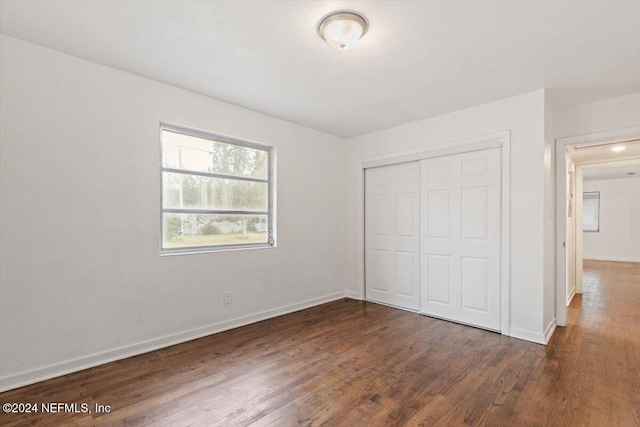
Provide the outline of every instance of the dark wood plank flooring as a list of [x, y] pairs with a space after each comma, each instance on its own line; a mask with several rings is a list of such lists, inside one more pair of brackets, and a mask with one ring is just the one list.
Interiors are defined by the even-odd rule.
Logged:
[[37, 425], [111, 426], [116, 425], [181, 426], [253, 425], [260, 426], [334, 425], [339, 426], [453, 425], [528, 426], [640, 426], [640, 263], [585, 262], [585, 295], [575, 297], [569, 309], [569, 326], [558, 329], [547, 347], [371, 303], [349, 300], [339, 301], [61, 377], [0, 394], [0, 402], [70, 402], [111, 405], [109, 414], [0, 414], [0, 426]]

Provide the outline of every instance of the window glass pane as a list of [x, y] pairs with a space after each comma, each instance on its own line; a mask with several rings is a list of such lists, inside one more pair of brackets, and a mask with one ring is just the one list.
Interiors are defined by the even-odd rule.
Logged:
[[252, 244], [267, 243], [268, 239], [267, 233], [268, 229], [267, 215], [246, 215], [242, 216], [234, 215], [188, 214], [176, 214], [164, 213], [163, 218], [163, 249], [207, 246]]
[[267, 179], [268, 173], [268, 151], [229, 144], [174, 132], [164, 129], [162, 133], [163, 157], [163, 167], [220, 174]]
[[267, 211], [268, 199], [268, 183], [244, 181], [231, 179], [215, 178], [181, 174], [167, 172], [163, 172], [163, 208], [190, 208], [201, 209]]

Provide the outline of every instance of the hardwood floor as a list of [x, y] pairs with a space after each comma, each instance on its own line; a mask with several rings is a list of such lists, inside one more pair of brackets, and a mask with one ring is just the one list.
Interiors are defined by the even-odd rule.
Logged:
[[0, 394], [0, 402], [70, 402], [111, 405], [110, 414], [0, 414], [0, 425], [55, 425], [94, 426], [121, 425], [178, 426], [252, 425], [257, 426], [335, 425], [392, 426], [399, 425], [582, 426], [640, 426], [640, 263], [586, 262], [584, 294], [575, 296], [569, 310], [569, 326], [558, 329], [547, 347], [375, 304], [349, 300], [339, 301], [69, 375]]

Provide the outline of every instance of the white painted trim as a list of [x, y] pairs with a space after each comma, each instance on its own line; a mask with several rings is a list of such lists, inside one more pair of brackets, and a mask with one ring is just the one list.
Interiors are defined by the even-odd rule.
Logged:
[[332, 294], [292, 304], [250, 315], [240, 317], [198, 328], [123, 346], [121, 347], [80, 357], [0, 378], [0, 392], [2, 392], [100, 365], [138, 355], [232, 329], [298, 311], [347, 297], [352, 297], [350, 293], [339, 292]]
[[360, 300], [364, 299], [356, 292], [352, 291], [347, 291], [345, 294], [345, 298], [348, 298], [356, 300]]
[[607, 167], [613, 165], [617, 166], [628, 165], [635, 165], [640, 164], [640, 158], [636, 157], [627, 157], [623, 159], [618, 159], [609, 161], [589, 162], [575, 163], [576, 167], [579, 167], [583, 169], [587, 169]]
[[574, 215], [575, 219], [574, 223], [575, 255], [574, 264], [575, 262], [575, 283], [576, 293], [581, 294], [583, 293], [583, 239], [583, 172], [581, 167], [577, 165], [575, 167], [575, 206]]
[[513, 338], [515, 338], [544, 345], [545, 345], [545, 335], [539, 332], [521, 329], [515, 328], [510, 328], [510, 332], [509, 335]]
[[501, 326], [500, 332], [504, 335], [510, 335], [510, 216], [510, 130], [477, 136], [458, 140], [441, 142], [414, 149], [388, 153], [364, 159], [361, 163], [361, 190], [358, 214], [362, 223], [358, 230], [358, 294], [365, 300], [365, 249], [364, 245], [365, 233], [364, 227], [365, 203], [364, 173], [365, 169], [455, 154], [459, 154], [493, 148], [501, 148], [502, 175], [501, 190], [501, 213], [502, 217], [501, 234]]
[[556, 318], [553, 318], [545, 329], [544, 338], [544, 344], [547, 345], [551, 338], [557, 326]]
[[366, 195], [365, 186], [366, 185], [365, 178], [365, 169], [361, 167], [360, 174], [360, 202], [357, 206], [358, 211], [357, 213], [361, 226], [357, 227], [358, 237], [357, 243], [358, 247], [358, 253], [359, 255], [357, 259], [358, 264], [357, 275], [357, 287], [358, 299], [362, 300], [366, 300], [365, 289], [365, 277], [366, 273], [365, 258], [365, 223], [366, 225], [365, 212]]
[[[566, 251], [563, 245], [567, 237], [565, 200], [566, 190], [566, 150], [567, 146], [579, 144], [611, 142], [618, 142], [636, 139], [640, 138], [640, 126], [625, 128], [583, 135], [560, 138], [556, 139], [556, 311], [557, 325], [566, 326], [566, 305], [558, 303], [558, 301], [565, 301], [567, 296], [566, 272], [567, 268]], [[575, 242], [567, 242], [566, 246]]]
[[[567, 251], [575, 246], [575, 239], [570, 240], [567, 235], [568, 212], [567, 207], [567, 174], [572, 172], [567, 170], [567, 160], [566, 145], [556, 139], [556, 248], [556, 291], [555, 300], [557, 324], [560, 326], [566, 326], [567, 318], [566, 306], [560, 303], [560, 301], [565, 301], [567, 296], [567, 276], [568, 274]], [[571, 202], [572, 219], [575, 209], [575, 191], [574, 198]], [[571, 178], [571, 182], [575, 184], [575, 169]], [[573, 288], [575, 288], [575, 274], [571, 278], [574, 282]]]
[[501, 330], [502, 334], [507, 335], [510, 330], [510, 310], [511, 306], [510, 291], [511, 286], [510, 273], [510, 253], [510, 223], [511, 202], [510, 197], [511, 192], [510, 181], [511, 174], [510, 169], [511, 150], [510, 133], [508, 132], [503, 137], [503, 143], [501, 147], [502, 171], [501, 201], [502, 205], [501, 250]]
[[547, 345], [557, 326], [556, 318], [553, 318], [549, 323], [545, 329], [544, 333], [521, 329], [515, 328], [510, 328], [510, 337], [516, 338], [532, 342], [544, 345]]
[[568, 307], [570, 304], [576, 293], [576, 290], [575, 285], [569, 292], [569, 294], [566, 301], [566, 306]]
[[606, 261], [620, 262], [623, 262], [640, 263], [640, 259], [635, 259], [619, 258], [599, 257], [591, 257], [587, 258], [584, 258], [584, 260]]
[[425, 159], [450, 155], [459, 154], [504, 146], [505, 140], [508, 142], [510, 138], [510, 131], [502, 131], [495, 133], [457, 140], [437, 143], [415, 149], [393, 152], [367, 158], [362, 163], [363, 170], [364, 169], [421, 160]]

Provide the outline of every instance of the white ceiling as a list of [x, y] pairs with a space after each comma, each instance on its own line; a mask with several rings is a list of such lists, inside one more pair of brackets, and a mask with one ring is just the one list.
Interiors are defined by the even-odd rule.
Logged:
[[583, 170], [583, 180], [586, 181], [607, 180], [611, 179], [638, 178], [640, 177], [640, 163], [635, 164], [630, 164], [619, 166], [613, 166], [600, 168], [586, 169]]
[[[158, 80], [343, 137], [355, 136], [546, 87], [560, 107], [640, 91], [640, 2], [632, 1], [288, 1], [0, 1], [0, 31], [5, 34], [146, 77]], [[357, 10], [369, 18], [370, 30], [356, 48], [341, 52], [328, 47], [316, 34], [317, 21], [326, 13], [341, 8]]]
[[[571, 160], [576, 164], [580, 164], [602, 162], [609, 162], [630, 159], [640, 159], [640, 140], [636, 140], [614, 144], [606, 144], [594, 145], [584, 144], [582, 147], [578, 146], [573, 146], [567, 147], [568, 154]], [[612, 151], [613, 147], [624, 147], [623, 151]]]

